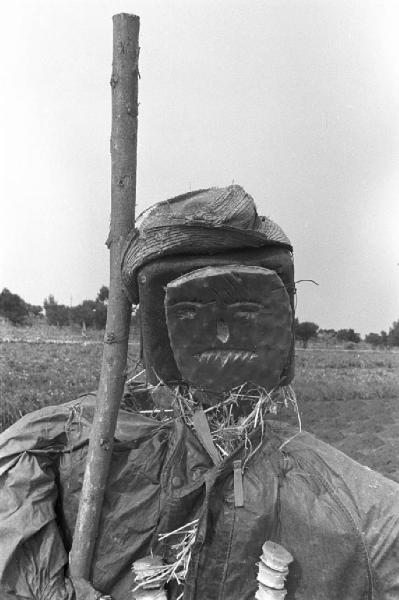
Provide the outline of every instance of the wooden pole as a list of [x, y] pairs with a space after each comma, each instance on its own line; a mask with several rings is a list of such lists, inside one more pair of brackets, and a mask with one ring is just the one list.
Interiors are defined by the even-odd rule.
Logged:
[[111, 81], [112, 93], [111, 174], [111, 226], [107, 244], [110, 249], [110, 288], [103, 356], [96, 410], [90, 439], [85, 473], [70, 558], [70, 572], [72, 577], [90, 580], [91, 566], [113, 447], [113, 440], [119, 407], [124, 388], [131, 310], [131, 305], [123, 291], [121, 277], [121, 252], [127, 233], [134, 227], [136, 186], [138, 93], [139, 17], [122, 13], [113, 16], [113, 64]]

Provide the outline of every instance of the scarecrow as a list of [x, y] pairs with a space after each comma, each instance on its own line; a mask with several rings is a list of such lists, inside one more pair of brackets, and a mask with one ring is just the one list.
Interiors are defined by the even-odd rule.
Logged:
[[281, 229], [269, 219], [258, 215], [253, 200], [240, 186], [194, 191], [154, 206], [145, 215], [127, 243], [122, 262], [123, 280], [131, 300], [139, 304], [142, 355], [146, 371], [146, 383], [132, 387], [119, 416], [109, 478], [89, 583], [68, 576], [68, 553], [71, 547], [96, 396], [86, 395], [71, 403], [43, 409], [26, 416], [0, 435], [0, 595], [3, 600], [90, 600], [96, 598], [130, 599], [239, 600], [267, 599], [328, 600], [392, 599], [399, 597], [399, 485], [366, 468], [299, 428], [282, 422], [279, 409], [284, 406], [300, 417], [291, 383], [294, 373], [294, 275], [291, 243]]

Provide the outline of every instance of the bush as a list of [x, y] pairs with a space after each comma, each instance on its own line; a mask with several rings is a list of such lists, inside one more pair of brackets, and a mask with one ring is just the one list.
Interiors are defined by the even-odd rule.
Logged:
[[399, 346], [399, 320], [395, 322], [394, 322], [391, 327], [388, 334], [388, 344], [391, 346]]
[[62, 326], [70, 324], [70, 318], [69, 309], [65, 305], [61, 305], [57, 303], [52, 295], [50, 295], [49, 298], [44, 300], [44, 305], [46, 316], [47, 321], [49, 325], [53, 325]]
[[381, 333], [379, 334], [371, 332], [365, 336], [365, 342], [369, 343], [370, 344], [375, 348], [381, 346], [386, 346], [387, 344], [387, 335], [385, 331], [381, 331]]
[[21, 297], [16, 294], [11, 293], [7, 288], [4, 288], [0, 295], [0, 315], [10, 320], [14, 325], [19, 324], [23, 324], [27, 317], [29, 313], [28, 306]]
[[94, 327], [97, 329], [104, 329], [106, 324], [107, 312], [107, 307], [104, 303], [100, 301], [84, 300], [81, 304], [71, 308], [70, 313], [71, 321], [83, 326], [83, 324], [87, 327]]
[[342, 329], [337, 332], [337, 340], [342, 341], [348, 342], [352, 342], [356, 344], [360, 342], [361, 338], [360, 334], [355, 332], [352, 328], [348, 329]]

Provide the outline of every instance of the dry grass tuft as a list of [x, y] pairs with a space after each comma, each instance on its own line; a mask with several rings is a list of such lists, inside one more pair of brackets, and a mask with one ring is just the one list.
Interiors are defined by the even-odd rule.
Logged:
[[[172, 541], [170, 548], [175, 558], [174, 562], [161, 564], [151, 567], [147, 567], [144, 576], [140, 576], [140, 573], [136, 571], [134, 562], [131, 569], [136, 576], [136, 586], [132, 589], [133, 593], [139, 590], [144, 589], [161, 588], [170, 581], [174, 581], [178, 584], [183, 584], [186, 578], [191, 557], [192, 548], [194, 544], [198, 527], [198, 518], [172, 531], [159, 536], [159, 541], [165, 543], [165, 541]], [[181, 593], [176, 600], [181, 600], [183, 593]]]
[[[264, 388], [247, 382], [219, 396], [218, 402], [204, 410], [208, 423], [212, 440], [221, 460], [232, 453], [243, 441], [245, 446], [245, 464], [254, 454], [262, 443], [266, 414], [278, 414], [281, 405], [296, 412], [300, 429], [300, 418], [295, 393], [291, 386], [276, 389], [269, 392]], [[185, 386], [178, 386], [175, 390], [175, 398], [174, 402], [175, 414], [174, 418], [181, 418], [190, 429], [195, 429], [194, 420], [194, 415], [200, 404], [199, 398], [203, 393], [197, 389]], [[253, 448], [250, 435], [259, 427], [261, 432], [260, 440], [257, 446]]]

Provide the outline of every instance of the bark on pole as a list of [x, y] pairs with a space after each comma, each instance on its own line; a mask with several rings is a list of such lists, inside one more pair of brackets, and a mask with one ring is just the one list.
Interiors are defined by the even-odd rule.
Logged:
[[72, 577], [90, 579], [91, 567], [112, 453], [114, 435], [118, 412], [124, 388], [131, 310], [131, 305], [123, 291], [120, 266], [121, 252], [127, 233], [133, 228], [135, 219], [137, 142], [139, 29], [140, 22], [138, 16], [121, 13], [113, 16], [113, 64], [111, 81], [112, 95], [111, 174], [111, 221], [109, 237], [107, 243], [110, 249], [110, 279], [109, 298], [102, 364], [96, 410], [90, 439], [85, 473], [70, 559], [70, 572]]

